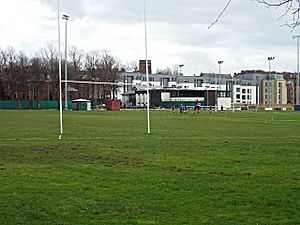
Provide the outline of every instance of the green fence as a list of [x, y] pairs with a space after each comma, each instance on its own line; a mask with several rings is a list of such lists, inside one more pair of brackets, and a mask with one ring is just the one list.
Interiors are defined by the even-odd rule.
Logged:
[[[58, 109], [58, 101], [54, 100], [44, 100], [36, 101], [22, 100], [18, 102], [17, 100], [0, 100], [0, 109]], [[70, 101], [68, 101], [68, 108], [71, 108], [72, 106], [72, 102]], [[64, 101], [63, 103], [63, 109], [64, 107]]]

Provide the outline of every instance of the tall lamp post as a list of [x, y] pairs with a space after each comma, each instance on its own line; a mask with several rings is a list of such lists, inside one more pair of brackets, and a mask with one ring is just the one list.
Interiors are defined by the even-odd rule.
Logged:
[[178, 91], [177, 89], [177, 96], [179, 100], [179, 78], [182, 74], [182, 68], [184, 65], [185, 64], [180, 64], [179, 67], [179, 75], [177, 75], [177, 87]]
[[296, 105], [299, 105], [299, 41], [300, 35], [293, 35], [293, 39], [297, 38], [297, 69], [296, 84]]
[[206, 90], [206, 107], [208, 110], [208, 90], [210, 86], [208, 85], [205, 86]]
[[221, 69], [221, 65], [222, 65], [224, 61], [218, 61], [219, 69], [218, 79], [218, 83], [219, 87], [217, 88], [216, 87], [215, 98], [215, 109], [217, 112], [217, 105], [218, 107], [217, 102], [217, 98], [218, 100], [217, 96], [218, 92], [217, 94], [217, 89], [221, 89], [220, 88], [220, 83]]
[[219, 67], [219, 77], [218, 82], [220, 87], [220, 83], [221, 69], [221, 65], [222, 65], [224, 61], [218, 61]]
[[63, 15], [62, 18], [63, 19], [65, 20], [65, 110], [69, 109], [68, 108], [68, 92], [67, 87], [68, 89], [67, 76], [67, 21], [68, 21], [70, 17], [67, 15]]
[[271, 61], [274, 60], [275, 57], [268, 57], [267, 59], [269, 62], [269, 107], [272, 108], [272, 86], [271, 71]]

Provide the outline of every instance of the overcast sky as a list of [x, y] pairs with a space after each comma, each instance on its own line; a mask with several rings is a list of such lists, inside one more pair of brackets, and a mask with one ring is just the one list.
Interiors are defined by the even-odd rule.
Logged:
[[[225, 0], [147, 0], [148, 40], [148, 54], [153, 63], [153, 72], [158, 68], [172, 67], [176, 64], [184, 64], [183, 71], [184, 75], [191, 75], [203, 72], [218, 72], [218, 60], [223, 60], [222, 73], [232, 73], [247, 69], [259, 69], [268, 70], [267, 56], [276, 56], [272, 64], [272, 70], [294, 72], [296, 68], [296, 40], [292, 40], [292, 35], [300, 32], [296, 28], [292, 33], [290, 28], [281, 26], [288, 18], [278, 19], [283, 12], [281, 9], [268, 9], [262, 5], [252, 0], [234, 0], [219, 22], [210, 29], [207, 28], [216, 18], [228, 1]], [[124, 63], [145, 58], [144, 43], [143, 0], [60, 0], [61, 14], [68, 14], [71, 18], [68, 23], [69, 45], [74, 45], [86, 51], [97, 49], [109, 51]], [[2, 0], [0, 10], [0, 50], [10, 46], [29, 55], [33, 54], [36, 50], [49, 44], [57, 45], [57, 0]], [[64, 24], [62, 20], [61, 24], [62, 34], [62, 49], [64, 41]]]

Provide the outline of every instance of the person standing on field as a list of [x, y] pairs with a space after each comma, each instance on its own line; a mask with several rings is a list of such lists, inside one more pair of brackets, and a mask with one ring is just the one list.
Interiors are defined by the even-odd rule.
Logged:
[[199, 112], [200, 108], [198, 100], [198, 98], [195, 103], [194, 109], [194, 113], [195, 111]]

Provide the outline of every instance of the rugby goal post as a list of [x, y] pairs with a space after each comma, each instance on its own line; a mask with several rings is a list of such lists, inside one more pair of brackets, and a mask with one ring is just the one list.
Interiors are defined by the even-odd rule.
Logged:
[[[63, 134], [63, 125], [62, 104], [62, 82], [67, 82], [71, 83], [71, 81], [66, 80], [62, 81], [61, 74], [62, 76], [62, 70], [61, 66], [62, 62], [61, 56], [60, 39], [60, 0], [57, 0], [57, 13], [58, 33], [58, 45], [59, 65], [59, 99], [60, 119], [60, 132], [59, 139], [61, 139]], [[148, 56], [147, 35], [147, 22], [146, 5], [146, 1], [148, 0], [144, 0], [144, 21], [145, 47], [146, 67], [147, 86], [146, 91], [147, 89], [147, 130], [149, 135], [151, 133], [150, 126], [150, 106], [149, 85], [149, 81], [148, 60]], [[103, 83], [107, 84], [110, 82], [105, 82]], [[96, 84], [95, 81], [94, 84]], [[97, 82], [100, 83], [102, 82]]]
[[[62, 124], [63, 118], [62, 95], [62, 83], [67, 83], [84, 84], [103, 85], [125, 86], [127, 86], [133, 85], [132, 83], [116, 82], [105, 82], [89, 81], [71, 80], [61, 80], [60, 83], [60, 98], [59, 102], [60, 116], [60, 132], [59, 139], [61, 139], [63, 135], [63, 122]], [[150, 114], [149, 99], [149, 89], [147, 84], [147, 119], [148, 121], [147, 126], [147, 130], [150, 135], [150, 122], [149, 118]]]

